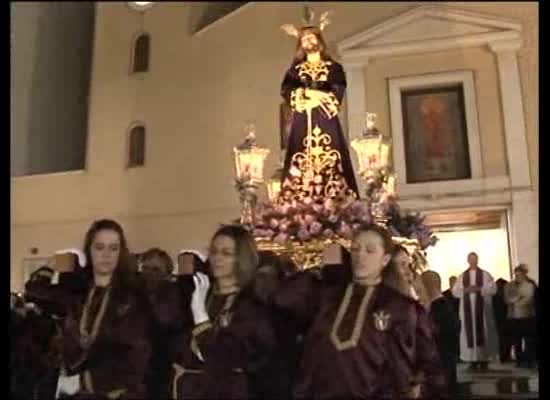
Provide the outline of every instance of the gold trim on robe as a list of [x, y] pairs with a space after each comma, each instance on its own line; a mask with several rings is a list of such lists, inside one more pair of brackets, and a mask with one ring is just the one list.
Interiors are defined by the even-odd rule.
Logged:
[[331, 330], [330, 337], [332, 343], [338, 351], [343, 351], [357, 346], [363, 329], [366, 318], [366, 312], [367, 308], [375, 289], [375, 286], [369, 286], [364, 294], [357, 312], [351, 336], [347, 339], [342, 340], [338, 335], [339, 330], [343, 319], [350, 304], [352, 297], [354, 286], [351, 282], [347, 287], [344, 295], [336, 315], [336, 317]]

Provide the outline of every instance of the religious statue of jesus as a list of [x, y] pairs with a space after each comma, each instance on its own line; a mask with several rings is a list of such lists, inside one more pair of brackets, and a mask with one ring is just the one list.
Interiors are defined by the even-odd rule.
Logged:
[[313, 25], [313, 13], [306, 7], [305, 25], [300, 28], [290, 25], [283, 25], [282, 29], [290, 35], [298, 39], [297, 47], [293, 62], [283, 78], [281, 93], [293, 111], [292, 121], [283, 171], [280, 199], [284, 202], [294, 201], [322, 201], [328, 198], [343, 201], [347, 199], [357, 200], [359, 196], [349, 152], [338, 117], [346, 86], [346, 78], [342, 66], [331, 58], [327, 51], [327, 47], [321, 32], [329, 23], [328, 12], [321, 16], [319, 26]]

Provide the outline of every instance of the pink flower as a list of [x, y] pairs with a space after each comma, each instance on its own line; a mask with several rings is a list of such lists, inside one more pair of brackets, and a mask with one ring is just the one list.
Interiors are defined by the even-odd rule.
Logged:
[[279, 231], [282, 232], [286, 232], [288, 229], [289, 223], [282, 223], [282, 221], [279, 225]]
[[331, 214], [328, 218], [329, 222], [334, 223], [336, 223], [338, 220], [338, 215], [334, 214]]
[[352, 232], [350, 226], [344, 222], [342, 222], [339, 229], [337, 231], [338, 234], [342, 237], [346, 239], [350, 239], [352, 235]]
[[311, 204], [313, 200], [312, 199], [311, 197], [306, 197], [303, 199], [303, 203], [306, 205], [307, 205]]
[[312, 223], [309, 229], [311, 234], [314, 235], [318, 235], [322, 230], [322, 224], [316, 221]]
[[334, 211], [335, 209], [335, 205], [333, 200], [329, 198], [325, 200], [324, 204], [324, 208], [329, 211]]
[[288, 235], [284, 233], [279, 233], [273, 238], [274, 242], [280, 245], [284, 245], [288, 239]]
[[304, 222], [308, 225], [312, 224], [315, 220], [315, 217], [313, 216], [314, 215], [306, 214], [304, 218]]
[[293, 221], [296, 223], [301, 224], [305, 221], [303, 221], [303, 217], [299, 214], [296, 214], [295, 216], [294, 214]]
[[316, 203], [312, 206], [314, 212], [318, 214], [323, 210], [323, 205]]
[[281, 205], [277, 205], [275, 208], [275, 211], [278, 213], [282, 214], [286, 214], [288, 211], [290, 207], [291, 206], [287, 203], [285, 203]]
[[279, 221], [277, 219], [273, 218], [271, 218], [269, 225], [272, 229], [276, 229], [279, 225]]

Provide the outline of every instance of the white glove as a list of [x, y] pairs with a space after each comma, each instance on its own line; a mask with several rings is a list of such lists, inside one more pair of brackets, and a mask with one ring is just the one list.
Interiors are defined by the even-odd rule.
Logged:
[[195, 285], [195, 289], [192, 295], [191, 304], [191, 309], [195, 325], [208, 321], [209, 317], [206, 308], [206, 300], [210, 286], [210, 281], [207, 275], [198, 272], [193, 276], [193, 280]]
[[60, 396], [62, 394], [71, 396], [77, 394], [80, 390], [80, 379], [79, 375], [66, 376], [63, 371], [59, 376], [57, 386], [56, 394], [55, 398], [58, 399]]

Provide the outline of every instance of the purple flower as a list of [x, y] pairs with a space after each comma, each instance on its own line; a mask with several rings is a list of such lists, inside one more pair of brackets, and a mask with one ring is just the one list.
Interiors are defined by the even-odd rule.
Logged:
[[309, 239], [310, 237], [310, 235], [307, 229], [302, 228], [298, 231], [297, 235], [298, 239], [302, 241], [305, 241]]
[[334, 235], [334, 231], [331, 229], [325, 229], [323, 232], [323, 236], [325, 236], [327, 238], [332, 238]]
[[286, 214], [288, 211], [290, 207], [288, 203], [283, 203], [285, 204], [277, 205], [275, 208], [275, 212], [282, 214]]
[[318, 235], [322, 230], [322, 224], [316, 221], [312, 223], [309, 229], [311, 234], [314, 235]]
[[363, 215], [361, 215], [360, 219], [362, 223], [368, 224], [372, 222], [372, 219], [370, 213], [369, 214], [368, 211]]
[[328, 221], [332, 223], [336, 223], [338, 220], [338, 215], [336, 214], [332, 214], [328, 217]]
[[254, 228], [253, 235], [255, 237], [265, 237], [266, 235], [266, 231], [264, 229], [260, 229], [256, 228], [255, 230]]

